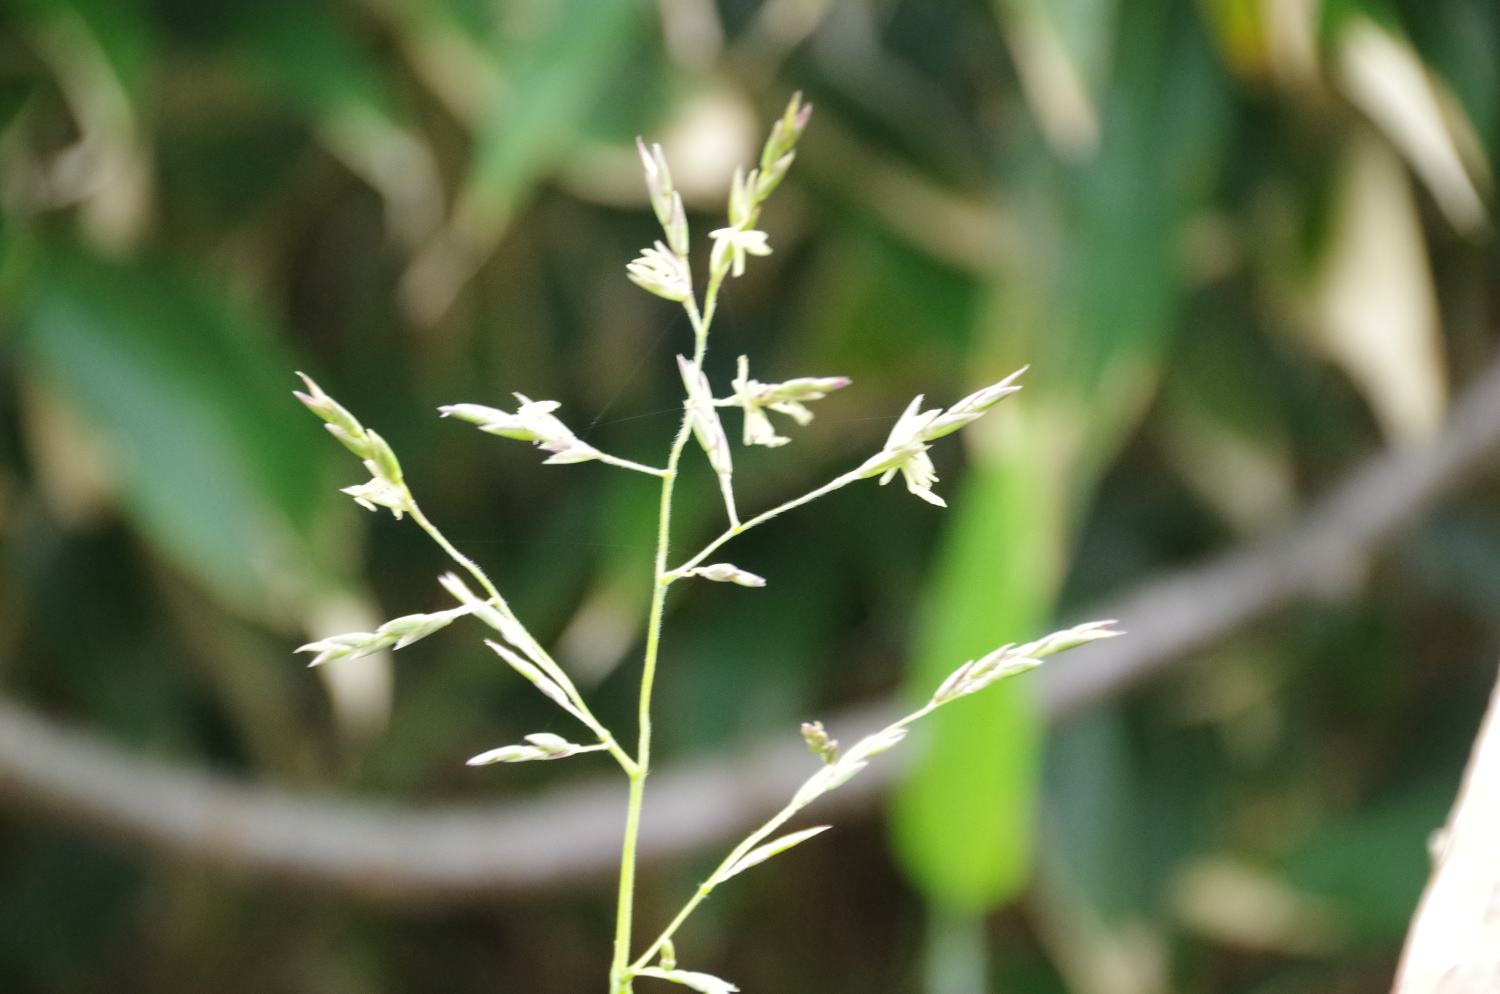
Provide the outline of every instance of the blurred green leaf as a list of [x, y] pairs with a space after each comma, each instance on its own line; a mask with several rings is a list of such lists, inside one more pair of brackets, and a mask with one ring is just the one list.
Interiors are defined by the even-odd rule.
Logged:
[[314, 580], [313, 548], [329, 551], [322, 534], [329, 489], [317, 445], [322, 441], [288, 398], [292, 362], [275, 348], [264, 327], [220, 291], [171, 264], [150, 260], [118, 263], [53, 243], [39, 248], [11, 310], [29, 370], [80, 414], [98, 438], [132, 520], [164, 556], [211, 588], [227, 605], [252, 617], [283, 622]]
[[565, 7], [548, 13], [552, 23], [508, 69], [505, 91], [478, 135], [472, 169], [462, 188], [460, 212], [486, 218], [496, 218], [511, 206], [554, 160], [602, 94], [609, 78], [636, 53], [643, 33], [645, 11], [640, 5], [629, 3], [597, 3], [592, 0], [574, 0]]
[[1485, 0], [1429, 0], [1421, 5], [1424, 16], [1409, 19], [1412, 40], [1433, 72], [1439, 74], [1452, 89], [1486, 149], [1491, 163], [1500, 157], [1500, 59], [1497, 55], [1495, 39], [1500, 38], [1500, 7]]
[[288, 108], [306, 117], [327, 149], [381, 194], [387, 204], [390, 225], [401, 241], [411, 245], [430, 234], [441, 220], [443, 196], [434, 153], [412, 123], [393, 90], [398, 80], [386, 73], [376, 55], [358, 42], [353, 27], [342, 22], [331, 6], [287, 0], [257, 3], [245, 12], [246, 22], [236, 34], [237, 41], [260, 76], [279, 94]]
[[[903, 786], [894, 810], [894, 830], [900, 856], [930, 899], [946, 911], [976, 913], [1015, 894], [1025, 881], [1032, 839], [1033, 799], [1038, 778], [1040, 724], [1026, 680], [1011, 680], [948, 707], [929, 720], [916, 772]], [[1007, 642], [1019, 642], [1037, 635], [1049, 612], [1059, 564], [1058, 529], [1044, 523], [1058, 511], [1023, 472], [1029, 460], [1018, 445], [988, 457], [975, 467], [951, 502], [953, 518], [946, 530], [936, 567], [926, 586], [909, 680], [913, 697], [926, 696], [957, 666]]]
[[16, 841], [26, 843], [29, 857], [7, 874], [6, 885], [0, 892], [0, 981], [9, 989], [62, 991], [85, 990], [114, 950], [127, 943], [134, 899], [142, 883], [142, 871], [116, 854], [39, 830], [23, 835]]
[[[1046, 183], [1047, 206], [1030, 217], [1043, 226], [1068, 216], [1067, 239], [1044, 283], [1005, 290], [1007, 309], [1001, 312], [1005, 351], [1021, 348], [1038, 366], [1026, 387], [1042, 397], [1018, 428], [976, 467], [972, 489], [958, 495], [929, 598], [928, 618], [908, 685], [914, 698], [929, 691], [952, 667], [1003, 642], [1036, 637], [1048, 621], [1075, 515], [1089, 502], [1093, 482], [1139, 417], [1158, 377], [1183, 279], [1173, 241], [1184, 219], [1205, 192], [1195, 181], [1223, 112], [1220, 80], [1200, 27], [1164, 3], [1134, 5], [1124, 19], [1099, 154], [1069, 183]], [[1040, 721], [1014, 681], [969, 706], [936, 716], [934, 739], [896, 800], [896, 841], [904, 863], [930, 899], [945, 909], [976, 912], [1012, 897], [1025, 880], [1040, 744]], [[1048, 300], [1046, 325], [1024, 311]], [[1001, 408], [991, 417], [1019, 419], [1015, 410]], [[1014, 337], [1005, 320], [1027, 331]]]
[[595, 3], [590, 0], [575, 0], [564, 9], [548, 10], [546, 28], [504, 70], [504, 84], [476, 124], [475, 147], [448, 221], [418, 253], [402, 279], [401, 294], [407, 314], [419, 325], [432, 325], [446, 313], [465, 284], [490, 255], [505, 232], [514, 209], [579, 132], [586, 117], [603, 96], [614, 75], [637, 50], [644, 20], [644, 9], [633, 3]]
[[1363, 943], [1391, 942], [1404, 935], [1432, 866], [1427, 848], [1430, 834], [1444, 824], [1456, 792], [1456, 777], [1435, 779], [1385, 799], [1344, 818], [1323, 824], [1283, 861], [1283, 871], [1293, 886], [1333, 903], [1354, 939]]
[[1064, 0], [1044, 3], [1037, 0], [995, 0], [1024, 92], [1044, 135], [1055, 150], [1066, 156], [1086, 158], [1094, 152], [1098, 144], [1100, 92], [1107, 81], [1119, 0]]
[[350, 28], [341, 22], [333, 5], [304, 3], [293, 0], [261, 0], [237, 11], [242, 22], [231, 35], [259, 72], [281, 92], [291, 106], [306, 114], [322, 114], [351, 106], [367, 106], [389, 114], [394, 103], [388, 87], [391, 77], [356, 41]]
[[134, 103], [145, 98], [154, 52], [153, 26], [141, 4], [114, 0], [16, 0], [12, 10], [34, 28], [48, 34], [51, 44], [67, 47], [83, 44], [96, 45], [111, 73]]

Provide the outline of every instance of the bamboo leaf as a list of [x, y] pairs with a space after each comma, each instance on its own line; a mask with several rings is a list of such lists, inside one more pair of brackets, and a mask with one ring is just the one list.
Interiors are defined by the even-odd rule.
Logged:
[[[1053, 269], [1025, 273], [1034, 283], [995, 288], [994, 339], [1034, 360], [1028, 396], [987, 434], [947, 530], [924, 603], [909, 687], [911, 700], [922, 700], [950, 673], [953, 663], [1042, 632], [1048, 623], [1075, 521], [1101, 472], [1146, 408], [1166, 350], [1186, 279], [1172, 241], [1182, 221], [1206, 192], [1199, 178], [1208, 171], [1226, 115], [1221, 72], [1196, 22], [1173, 4], [1159, 0], [1122, 7], [1113, 79], [1103, 107], [1100, 148], [1084, 169], [1037, 181], [1031, 236], [1040, 242], [1064, 240]], [[916, 769], [897, 795], [892, 826], [900, 860], [928, 898], [948, 913], [975, 914], [1015, 896], [1027, 876], [1042, 730], [1023, 678], [984, 691], [933, 716]]]
[[176, 266], [149, 260], [116, 263], [77, 250], [38, 245], [35, 261], [12, 305], [28, 370], [79, 414], [100, 439], [104, 460], [132, 522], [163, 557], [203, 583], [231, 610], [282, 625], [305, 614], [301, 597], [320, 583], [313, 550], [325, 544], [332, 491], [319, 450], [323, 438], [305, 428], [287, 394], [288, 357], [280, 355], [266, 329], [211, 285]]

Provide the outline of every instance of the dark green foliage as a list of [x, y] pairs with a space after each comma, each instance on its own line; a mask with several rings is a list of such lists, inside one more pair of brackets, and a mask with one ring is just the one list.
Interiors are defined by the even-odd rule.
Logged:
[[[855, 378], [784, 451], [737, 453], [745, 509], [765, 508], [859, 463], [917, 389], [941, 406], [1029, 361], [1026, 393], [968, 442], [937, 453], [946, 515], [889, 488], [852, 487], [747, 537], [734, 562], [772, 580], [764, 592], [700, 583], [672, 604], [659, 691], [662, 767], [893, 692], [920, 696], [965, 656], [1083, 619], [1094, 601], [1267, 529], [1381, 445], [1401, 375], [1362, 381], [1320, 335], [1329, 261], [1354, 257], [1340, 211], [1363, 148], [1397, 163], [1384, 200], [1409, 220], [1438, 320], [1410, 332], [1438, 361], [1401, 371], [1459, 388], [1495, 345], [1498, 257], [1491, 231], [1461, 229], [1408, 157], [1337, 82], [1348, 26], [1372, 19], [1448, 88], [1491, 168], [1500, 152], [1500, 15], [1487, 0], [1328, 4], [1313, 32], [1311, 78], [1288, 74], [1261, 22], [1261, 0], [832, 4], [820, 19], [772, 21], [751, 1], [660, 4], [719, 12], [725, 48], [664, 41], [656, 3], [26, 1], [0, 15], [0, 690], [138, 750], [314, 790], [349, 789], [398, 801], [513, 796], [598, 767], [465, 769], [463, 758], [526, 731], [553, 730], [553, 714], [466, 633], [444, 632], [398, 655], [389, 727], [374, 737], [340, 734], [323, 687], [289, 652], [325, 629], [330, 605], [357, 603], [378, 619], [446, 606], [433, 578], [448, 566], [419, 534], [353, 507], [334, 491], [363, 477], [288, 396], [302, 367], [392, 442], [426, 511], [480, 562], [589, 691], [608, 725], [629, 730], [656, 504], [653, 481], [595, 466], [540, 467], [534, 452], [437, 419], [438, 403], [508, 404], [510, 390], [556, 399], [586, 442], [649, 463], [676, 423], [674, 355], [692, 342], [677, 310], [632, 288], [623, 267], [653, 232], [630, 137], [672, 137], [695, 100], [732, 144], [801, 87], [819, 112], [764, 223], [776, 253], [726, 289], [708, 369], [725, 380], [741, 350], [766, 380], [816, 374]], [[1449, 803], [1494, 663], [1500, 548], [1493, 479], [1480, 479], [1332, 596], [1209, 649], [1195, 670], [1164, 678], [1044, 736], [1025, 681], [953, 708], [892, 821], [856, 818], [708, 904], [681, 944], [747, 991], [919, 990], [926, 904], [989, 916], [984, 926], [997, 990], [1082, 991], [1074, 958], [1143, 935], [1176, 991], [1379, 989], [1425, 874], [1424, 840]], [[591, 990], [609, 957], [610, 883], [410, 916], [82, 842], [73, 829], [11, 807], [0, 790], [0, 990], [22, 994]], [[1235, 915], [1232, 890], [1206, 916], [1187, 886], [1227, 863], [1292, 895], [1332, 927], [1310, 948]], [[1093, 138], [1074, 139], [1024, 58], [1060, 58], [1093, 116]], [[719, 526], [711, 477], [683, 481], [675, 547], [695, 547]], [[680, 867], [646, 866], [640, 908], [648, 931], [695, 879]], [[696, 237], [720, 224], [722, 195], [675, 161]]]

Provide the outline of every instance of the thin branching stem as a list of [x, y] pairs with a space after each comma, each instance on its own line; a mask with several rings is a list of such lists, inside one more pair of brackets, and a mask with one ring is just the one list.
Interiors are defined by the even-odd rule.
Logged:
[[456, 548], [426, 516], [414, 500], [408, 504], [407, 511], [414, 522], [441, 548], [459, 565], [472, 576], [485, 592], [490, 600], [503, 610], [509, 611], [508, 604], [482, 568]]
[[809, 492], [766, 511], [748, 520], [727, 529], [691, 558], [667, 574], [669, 582], [679, 579], [689, 570], [697, 566], [730, 540], [782, 514], [859, 480], [861, 476], [855, 471], [850, 471]]
[[[798, 800], [802, 794], [800, 790], [790, 802], [732, 848], [658, 936], [630, 966], [630, 970], [638, 970], [648, 965], [706, 898], [722, 883], [726, 880], [737, 863], [784, 825], [810, 802]], [[888, 726], [876, 735], [884, 735], [907, 727], [937, 710], [946, 701], [930, 701], [920, 708]]]
[[614, 466], [665, 479], [671, 470], [661, 468], [657, 468], [649, 466], [599, 451], [597, 456], [597, 460]]
[[[754, 228], [761, 204], [782, 179], [810, 110], [796, 94], [770, 133], [758, 167], [734, 173], [726, 227], [714, 230], [708, 282], [699, 299], [689, 270], [687, 221], [660, 147], [638, 142], [653, 206], [665, 236], [626, 269], [631, 280], [654, 294], [682, 303], [695, 336], [692, 359], [677, 358], [686, 393], [681, 420], [662, 469], [603, 453], [580, 441], [553, 413], [559, 403], [517, 396], [520, 406], [514, 414], [474, 404], [447, 405], [441, 411], [506, 437], [532, 441], [552, 454], [548, 462], [599, 461], [661, 479], [651, 593], [637, 704], [638, 736], [634, 757], [627, 753], [588, 707], [569, 676], [522, 623], [481, 567], [455, 547], [415, 504], [390, 446], [304, 376], [307, 392], [296, 395], [366, 465], [372, 479], [344, 490], [364, 507], [410, 516], [484, 591], [483, 601], [451, 572], [439, 580], [452, 596], [502, 637], [487, 644], [527, 681], [596, 734], [599, 743], [580, 747], [550, 732], [527, 735], [527, 745], [506, 746], [473, 757], [478, 764], [560, 758], [571, 753], [609, 751], [628, 778], [627, 806], [621, 843], [615, 928], [609, 994], [631, 994], [636, 977], [654, 977], [702, 990], [733, 991], [733, 985], [700, 972], [676, 970], [669, 940], [721, 883], [825, 831], [821, 825], [766, 841], [808, 805], [847, 782], [906, 736], [906, 727], [947, 703], [1039, 665], [1042, 657], [1116, 634], [1111, 622], [1089, 622], [1020, 646], [1006, 645], [957, 667], [922, 707], [841, 753], [818, 722], [803, 725], [803, 737], [825, 764], [808, 777], [783, 808], [736, 844], [643, 953], [631, 960], [639, 838], [653, 743], [652, 705], [668, 591], [675, 581], [690, 574], [746, 586], [764, 586], [764, 579], [726, 562], [703, 568], [704, 561], [733, 538], [833, 491], [870, 476], [901, 474], [910, 493], [937, 506], [945, 504], [931, 489], [936, 477], [927, 444], [974, 421], [1016, 389], [1013, 376], [969, 395], [947, 409], [922, 410], [919, 395], [896, 422], [883, 448], [868, 460], [817, 488], [743, 521], [736, 510], [730, 446], [715, 408], [736, 403], [715, 398], [703, 368], [717, 300], [726, 275], [741, 275], [747, 255], [768, 255], [767, 234]], [[668, 567], [674, 497], [685, 449], [694, 434], [718, 477], [729, 528], [675, 570]], [[812, 415], [801, 405], [849, 383], [843, 376], [762, 386], [758, 398], [748, 394], [748, 360], [742, 357], [735, 386], [745, 417], [745, 444], [780, 444], [763, 406], [805, 423]], [[301, 648], [319, 653], [313, 664], [415, 640], [450, 623], [458, 614], [451, 611], [393, 619], [373, 632], [335, 636]]]
[[[652, 737], [651, 707], [669, 579], [667, 573], [673, 496], [681, 458], [691, 431], [689, 416], [685, 412], [669, 454], [661, 490], [652, 592], [638, 702], [638, 740], [633, 770], [628, 770], [629, 788], [620, 866], [611, 979], [611, 994], [630, 992], [634, 974], [629, 962], [633, 921], [635, 873], [645, 782], [650, 770]], [[694, 330], [693, 369], [701, 369], [706, 353], [709, 327], [715, 307], [718, 290], [723, 277], [710, 280], [702, 314], [692, 298], [683, 303]]]
[[547, 671], [548, 676], [562, 688], [583, 722], [598, 737], [601, 747], [608, 751], [625, 772], [630, 776], [638, 765], [593, 713], [567, 674], [515, 616], [508, 603], [482, 568], [458, 549], [425, 515], [415, 501], [411, 500], [406, 510], [414, 522], [442, 549], [475, 579], [487, 596], [489, 603], [516, 623], [519, 629], [526, 633], [527, 645], [520, 647]]
[[732, 866], [789, 820], [799, 809], [789, 804], [735, 846], [694, 893], [677, 914], [639, 958], [631, 964], [630, 969], [637, 970], [647, 966], [705, 899], [712, 893]]

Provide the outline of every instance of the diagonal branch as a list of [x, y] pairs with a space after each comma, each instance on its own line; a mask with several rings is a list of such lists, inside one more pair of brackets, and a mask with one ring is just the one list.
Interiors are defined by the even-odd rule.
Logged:
[[[178, 858], [399, 903], [448, 902], [602, 876], [613, 868], [619, 842], [615, 816], [624, 802], [624, 787], [592, 783], [567, 787], [510, 804], [413, 808], [295, 793], [280, 788], [247, 784], [159, 759], [131, 755], [92, 736], [63, 727], [14, 703], [0, 700], [0, 801]], [[1131, 637], [1077, 649], [1066, 665], [1041, 670], [1043, 701], [1053, 720], [1120, 694], [1241, 628], [1345, 579], [1402, 526], [1455, 486], [1500, 446], [1500, 364], [1498, 360], [1464, 393], [1442, 433], [1425, 443], [1396, 446], [1372, 459], [1289, 526], [1218, 558], [1147, 583], [1093, 614], [1121, 618]], [[654, 797], [643, 824], [641, 854], [646, 860], [687, 852], [743, 832], [783, 803], [804, 777], [811, 761], [799, 736], [789, 732], [716, 758], [690, 762], [654, 777]], [[897, 776], [896, 764], [878, 765], [829, 798], [829, 808], [865, 805]], [[894, 705], [885, 703], [843, 711], [831, 723], [853, 730], [879, 727], [895, 716]]]

